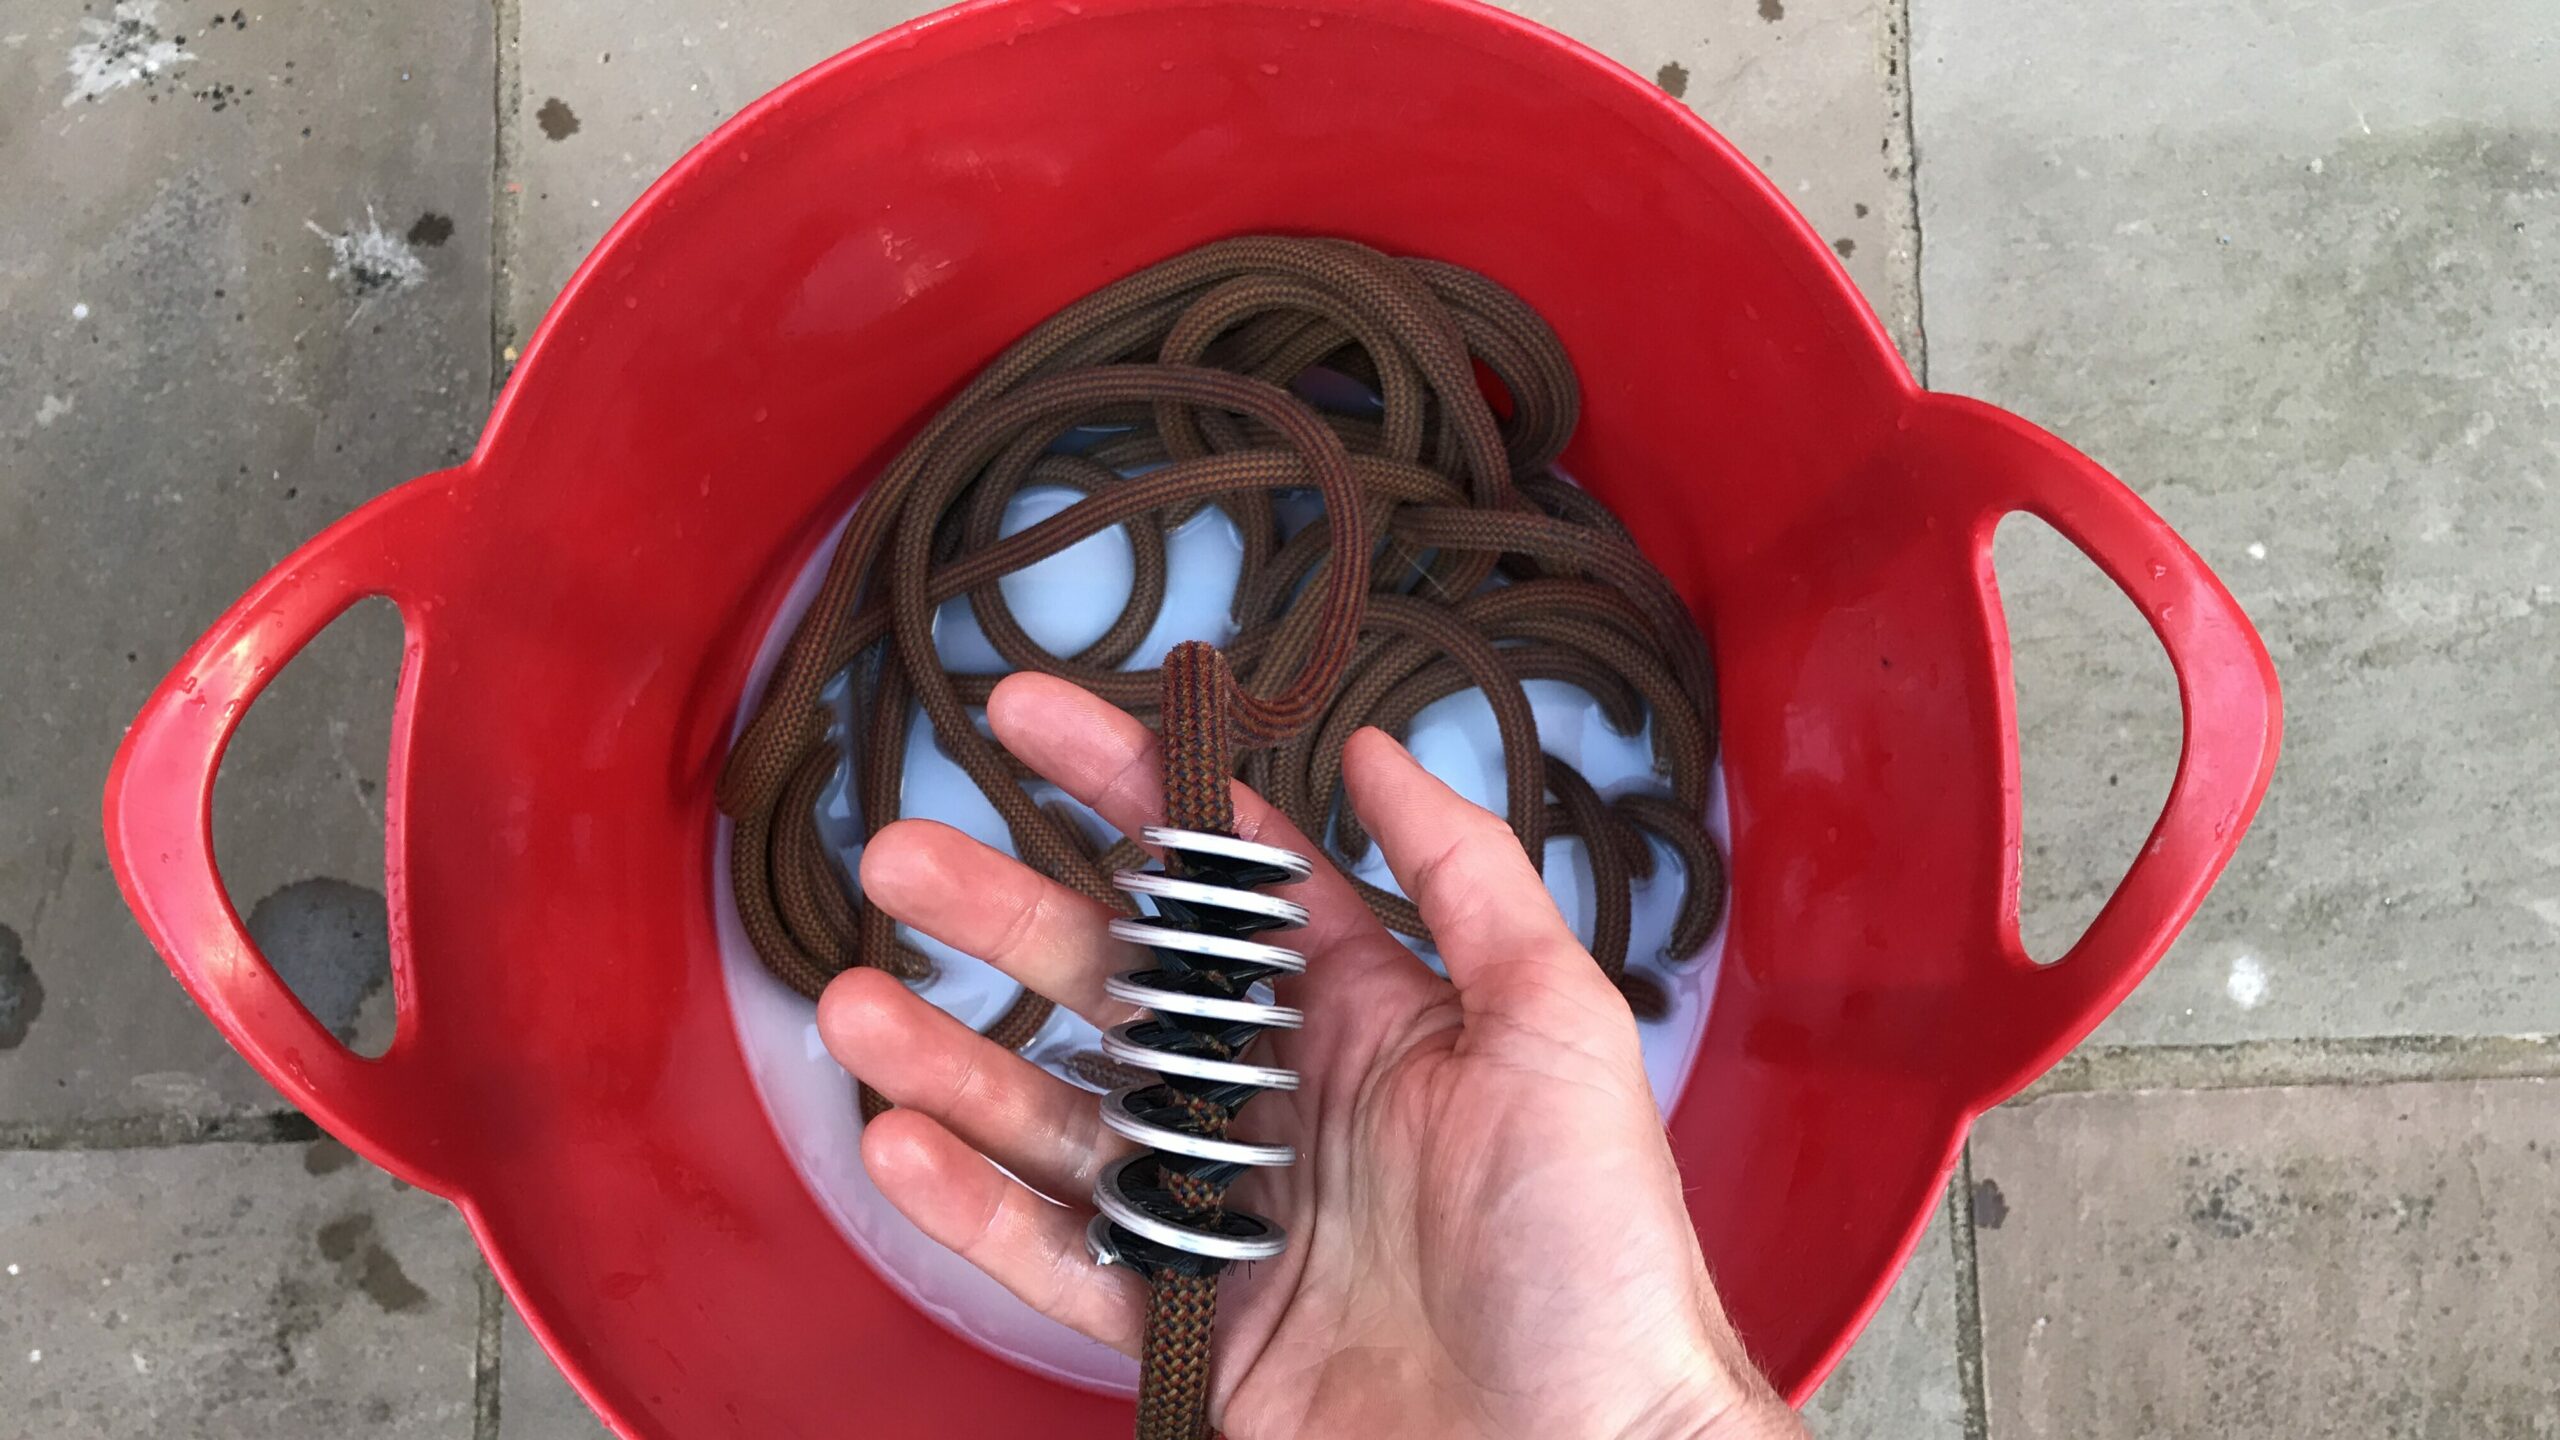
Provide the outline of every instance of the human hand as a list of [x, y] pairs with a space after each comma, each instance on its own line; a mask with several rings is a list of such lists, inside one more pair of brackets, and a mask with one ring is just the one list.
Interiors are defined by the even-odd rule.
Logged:
[[[1238, 833], [1319, 858], [1315, 877], [1284, 892], [1310, 910], [1311, 926], [1285, 938], [1310, 958], [1281, 999], [1306, 1011], [1306, 1028], [1265, 1034], [1274, 1062], [1301, 1072], [1300, 1089], [1262, 1094], [1239, 1118], [1245, 1138], [1296, 1145], [1299, 1164], [1239, 1181], [1238, 1206], [1272, 1216], [1293, 1236], [1282, 1257], [1230, 1272], [1223, 1287], [1212, 1409], [1230, 1440], [1291, 1436], [1528, 1437], [1544, 1440], [1776, 1440], [1806, 1433], [1748, 1362], [1709, 1281], [1643, 1069], [1634, 1018], [1559, 915], [1509, 828], [1429, 775], [1385, 733], [1359, 731], [1343, 757], [1351, 801], [1431, 927], [1451, 979], [1441, 980], [1382, 928], [1310, 841], [1239, 785]], [[837, 979], [820, 1002], [820, 1029], [836, 1059], [898, 1106], [866, 1127], [861, 1152], [878, 1189], [912, 1221], [1046, 1315], [1135, 1354], [1146, 1300], [1141, 1279], [1091, 1262], [1083, 1238], [1095, 1174], [1132, 1147], [1100, 1124], [1097, 1099], [973, 1033], [882, 971], [857, 969]], [[884, 828], [862, 856], [861, 883], [870, 902], [1107, 1028], [1135, 1013], [1104, 995], [1103, 980], [1144, 957], [1104, 933], [1109, 910], [947, 827], [911, 819]], [[1061, 680], [1024, 673], [1000, 684], [987, 710], [998, 741], [1127, 834], [1161, 818], [1156, 742], [1141, 723]]]

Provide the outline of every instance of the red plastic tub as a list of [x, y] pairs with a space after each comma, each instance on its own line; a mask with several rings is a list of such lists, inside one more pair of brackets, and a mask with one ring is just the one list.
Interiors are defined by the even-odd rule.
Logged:
[[[207, 1014], [289, 1099], [369, 1158], [461, 1204], [518, 1306], [585, 1395], [629, 1437], [1110, 1435], [1125, 1406], [1011, 1368], [923, 1319], [865, 1266], [800, 1180], [759, 1103], [733, 1027], [713, 934], [713, 785], [756, 643], [825, 527], [914, 424], [1005, 342], [1073, 297], [1209, 237], [1260, 230], [1337, 233], [1482, 269], [1545, 313], [1582, 369], [1587, 417], [1566, 465], [1624, 517], [1709, 630], [1720, 668], [1736, 904], [1709, 1030], [1671, 1124], [1706, 1252], [1749, 1344], [1792, 1397], [1809, 1392], [1880, 1297], [1936, 1202], [1969, 1120], [2057, 1059], [2146, 973], [2230, 854], [2268, 779], [2279, 722], [2273, 671], [2250, 625], [2198, 558], [2122, 485], [2060, 442], [1998, 409], [1918, 390], [1830, 253], [1761, 175], [1677, 102], [1565, 38], [1463, 0], [1047, 0], [962, 6], [888, 33], [809, 72], [741, 114], [649, 191], [590, 258], [537, 335], [469, 462], [399, 487], [302, 547], [220, 619], [144, 709], [116, 761], [105, 804], [113, 864], [147, 931]], [[245, 706], [329, 620], [370, 594], [396, 601], [408, 631], [389, 773], [386, 837], [399, 1033], [379, 1061], [349, 1054], [296, 1002], [246, 936], [209, 853], [211, 777]], [[2166, 809], [2118, 892], [2066, 959], [2040, 969], [2018, 943], [2019, 801], [2007, 655], [1988, 554], [1994, 523], [2016, 510], [2050, 521], [2133, 599], [2169, 651], [2185, 708], [2185, 747]]]

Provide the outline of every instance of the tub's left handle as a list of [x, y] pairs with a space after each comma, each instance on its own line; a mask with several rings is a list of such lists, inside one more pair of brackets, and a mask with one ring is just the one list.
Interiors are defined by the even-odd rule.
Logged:
[[[455, 506], [457, 475], [448, 471], [405, 484], [351, 514], [292, 554], [231, 607], [188, 652], [130, 725], [108, 776], [103, 813], [110, 861], [128, 903], [171, 969], [224, 1035], [288, 1100], [353, 1147], [409, 1182], [449, 1195], [454, 1187], [440, 1165], [437, 1087], [423, 1074], [412, 1017], [403, 1013], [393, 1044], [378, 1060], [351, 1052], [302, 1005], [254, 944], [227, 894], [212, 849], [212, 795], [222, 757], [244, 714], [280, 669], [336, 618], [361, 599], [383, 595], [400, 607], [406, 634], [399, 706], [392, 728], [393, 771], [405, 748], [407, 703], [435, 622], [434, 567]], [[395, 988], [406, 995], [406, 945], [398, 924], [397, 848], [390, 848]]]

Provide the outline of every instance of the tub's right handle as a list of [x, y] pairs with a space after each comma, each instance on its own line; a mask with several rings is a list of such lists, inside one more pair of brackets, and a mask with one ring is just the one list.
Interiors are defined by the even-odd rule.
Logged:
[[[2014, 1080], [2021, 1086], [2066, 1053], [2140, 982], [2191, 916], [2231, 856], [2268, 787], [2280, 740], [2280, 695], [2273, 663], [2247, 616], [2198, 555], [2121, 481], [2055, 437], [2004, 410], [1955, 396], [1929, 395], [1908, 416], [1921, 448], [1937, 457], [1934, 480], [1956, 487], [1974, 517], [1978, 563], [1988, 590], [1993, 532], [2002, 516], [2019, 511], [2039, 517], [2079, 548], [2130, 598], [2164, 646], [2177, 680], [2183, 713], [2183, 742], [2176, 773], [2160, 816], [2119, 886], [2078, 941], [2053, 965], [2034, 966], [2016, 940], [2015, 895], [2023, 848], [2016, 805], [2011, 803], [2004, 857], [2013, 958], [2043, 1025]], [[2009, 660], [2005, 644], [1995, 647], [2004, 694]]]

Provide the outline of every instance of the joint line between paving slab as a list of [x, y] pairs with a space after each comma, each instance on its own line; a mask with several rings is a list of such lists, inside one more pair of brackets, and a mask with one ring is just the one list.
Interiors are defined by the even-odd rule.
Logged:
[[508, 189], [519, 168], [516, 121], [521, 99], [520, 0], [492, 0], [494, 35], [494, 98], [495, 122], [491, 184], [490, 268], [491, 278], [490, 354], [492, 398], [504, 387], [512, 367], [508, 352], [516, 343], [513, 318], [516, 284], [512, 264], [516, 251], [520, 205]]
[[2193, 1046], [2089, 1046], [2075, 1052], [2016, 1097], [2018, 1102], [2091, 1091], [2196, 1090], [2560, 1077], [2560, 1037], [2545, 1035], [2431, 1036], [2282, 1039]]
[[480, 1307], [475, 1368], [473, 1440], [500, 1440], [502, 1361], [505, 1309], [502, 1291], [493, 1270], [485, 1261], [476, 1269]]
[[1924, 240], [1920, 206], [1914, 92], [1913, 41], [1910, 0], [1895, 0], [1887, 13], [1891, 32], [1889, 42], [1897, 57], [1888, 97], [1898, 117], [1905, 210], [1902, 227], [1909, 256], [1908, 291], [1910, 297], [1911, 355], [1907, 358], [1915, 376], [1924, 387], [1928, 382], [1928, 346], [1922, 262]]
[[1976, 1237], [1973, 1209], [1973, 1182], [1969, 1144], [1960, 1150], [1959, 1162], [1949, 1182], [1946, 1203], [1954, 1260], [1956, 1323], [1956, 1358], [1966, 1440], [1988, 1440], [1987, 1396], [1984, 1373], [1984, 1345]]
[[308, 1143], [321, 1137], [318, 1125], [299, 1113], [286, 1111], [214, 1117], [151, 1115], [76, 1120], [57, 1123], [0, 1122], [0, 1152], [33, 1151], [107, 1151], [223, 1143], [276, 1144]]

